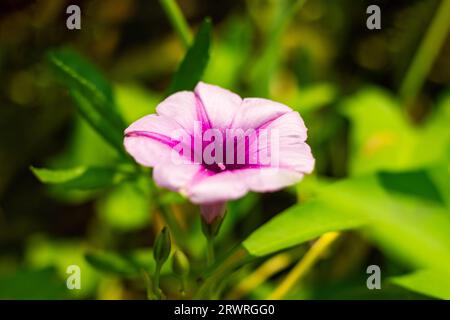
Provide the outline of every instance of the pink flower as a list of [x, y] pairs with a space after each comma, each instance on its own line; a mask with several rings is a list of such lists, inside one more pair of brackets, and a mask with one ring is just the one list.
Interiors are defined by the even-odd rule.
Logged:
[[242, 98], [236, 94], [220, 87], [200, 82], [193, 92], [187, 91], [178, 92], [168, 97], [157, 106], [157, 114], [148, 115], [131, 124], [125, 131], [125, 148], [141, 166], [154, 167], [153, 174], [154, 180], [159, 186], [180, 192], [196, 204], [200, 204], [203, 217], [209, 224], [217, 217], [223, 215], [226, 201], [240, 198], [250, 191], [259, 192], [275, 191], [300, 181], [304, 174], [312, 172], [315, 162], [310, 149], [306, 142], [307, 130], [299, 114], [283, 104], [260, 98]]

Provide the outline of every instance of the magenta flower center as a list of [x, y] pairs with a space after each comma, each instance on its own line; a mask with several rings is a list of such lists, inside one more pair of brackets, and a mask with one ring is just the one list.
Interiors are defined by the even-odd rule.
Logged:
[[[214, 161], [213, 162], [209, 161], [205, 151], [206, 147], [212, 142], [203, 140], [202, 147], [202, 155], [203, 153], [201, 164], [204, 168], [215, 173], [219, 173], [223, 171], [230, 171], [254, 167], [258, 167], [259, 163], [251, 163], [248, 151], [250, 147], [250, 137], [245, 137], [241, 139], [224, 139], [216, 145], [219, 150], [214, 149], [211, 153], [211, 157]], [[215, 159], [220, 159], [220, 150], [223, 156], [223, 162], [218, 161]]]

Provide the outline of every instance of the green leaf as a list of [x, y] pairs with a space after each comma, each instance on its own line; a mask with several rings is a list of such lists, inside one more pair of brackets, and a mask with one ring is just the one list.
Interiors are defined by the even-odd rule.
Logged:
[[[127, 253], [123, 253], [108, 251], [103, 251], [89, 252], [85, 254], [85, 258], [88, 263], [98, 271], [113, 274], [124, 276], [137, 276], [141, 275], [143, 270], [152, 272], [155, 267], [155, 263], [153, 259], [153, 251], [149, 248], [139, 248]], [[171, 272], [170, 264], [166, 264], [162, 270], [162, 274], [167, 274]], [[170, 263], [172, 258], [170, 258]]]
[[102, 116], [96, 109], [91, 101], [84, 95], [79, 91], [74, 89], [70, 91], [71, 96], [75, 103], [78, 109], [78, 111], [81, 115], [91, 126], [99, 134], [112, 146], [119, 151], [119, 154], [123, 154], [124, 150], [123, 145], [123, 130], [115, 127]]
[[169, 88], [169, 94], [183, 90], [192, 90], [201, 79], [209, 59], [209, 53], [211, 38], [211, 23], [209, 19], [206, 19], [202, 24], [191, 46], [184, 57], [175, 74], [172, 82]]
[[91, 64], [73, 50], [68, 48], [63, 48], [48, 52], [48, 58], [51, 64], [59, 75], [62, 82], [69, 88], [76, 88], [88, 94], [103, 103], [113, 103], [113, 92], [108, 82], [99, 71], [96, 67]]
[[379, 172], [378, 175], [379, 180], [384, 189], [388, 191], [418, 197], [427, 200], [433, 201], [440, 204], [445, 204], [443, 197], [428, 173], [426, 170], [411, 170], [413, 171], [397, 172], [396, 173], [390, 172]]
[[[359, 92], [345, 101], [342, 106], [342, 111], [350, 120], [351, 125], [350, 170], [352, 175], [362, 175], [382, 170], [397, 171], [409, 170], [426, 167], [441, 162], [448, 154], [450, 143], [450, 133], [448, 129], [448, 119], [445, 99], [441, 104], [436, 115], [425, 125], [421, 127], [416, 127], [411, 124], [403, 113], [398, 101], [388, 93], [378, 88], [369, 88]], [[430, 141], [433, 141], [433, 147], [430, 149]]]
[[109, 83], [97, 69], [73, 50], [66, 48], [50, 51], [48, 55], [48, 59], [63, 85], [70, 91], [76, 105], [83, 116], [100, 134], [122, 152], [123, 150], [116, 137], [122, 137], [123, 131], [126, 127], [125, 123], [117, 111], [115, 103], [112, 89]]
[[350, 167], [351, 173], [355, 175], [370, 173], [379, 170], [404, 170], [410, 166], [413, 147], [416, 132], [409, 125], [401, 112], [398, 102], [386, 92], [376, 88], [369, 88], [361, 91], [345, 101], [342, 107], [342, 112], [351, 120], [351, 150]]
[[[324, 189], [319, 197], [335, 209], [359, 216], [369, 221], [365, 229], [368, 235], [388, 257], [411, 268], [436, 268], [444, 265], [450, 266], [450, 216], [447, 208], [440, 203], [425, 197], [418, 197], [413, 193], [408, 194], [405, 190], [397, 191], [390, 187], [386, 188], [387, 181], [381, 183], [379, 175], [371, 175], [367, 176], [349, 179], [334, 184]], [[399, 173], [396, 177], [392, 175], [391, 180], [405, 180], [397, 183], [393, 187], [405, 186], [412, 176]]]
[[433, 167], [428, 171], [428, 173], [435, 186], [438, 188], [440, 194], [444, 199], [447, 207], [450, 208], [450, 176], [449, 163], [443, 163]]
[[257, 96], [267, 97], [269, 93], [270, 82], [277, 70], [281, 57], [282, 37], [287, 27], [294, 17], [297, 12], [303, 7], [305, 0], [281, 0], [273, 2], [273, 7], [271, 11], [274, 12], [274, 17], [270, 24], [270, 29], [265, 40], [264, 46], [256, 61], [250, 74], [252, 86], [252, 93]]
[[[28, 265], [34, 268], [55, 267], [61, 279], [66, 279], [68, 275], [67, 270], [68, 266], [73, 265], [79, 266], [82, 271], [81, 282], [81, 286], [82, 290], [68, 290], [70, 295], [77, 298], [88, 298], [95, 294], [99, 280], [99, 274], [87, 264], [84, 258], [84, 254], [86, 247], [86, 241], [70, 239], [70, 240], [59, 238], [51, 239], [41, 235], [33, 235], [27, 239], [26, 251], [24, 253], [25, 260]], [[63, 289], [67, 291], [68, 288]]]
[[450, 281], [448, 276], [448, 272], [443, 271], [434, 269], [425, 269], [427, 270], [422, 270], [406, 275], [402, 276], [394, 277], [390, 279], [393, 283], [410, 290], [416, 292], [437, 298], [449, 300], [450, 298]]
[[109, 192], [100, 199], [97, 203], [97, 207], [100, 218], [107, 224], [116, 230], [123, 231], [130, 231], [142, 228], [150, 222], [151, 215], [152, 211], [150, 205], [151, 205], [150, 188], [147, 176], [140, 176], [139, 178], [124, 182], [116, 186]]
[[41, 268], [39, 269], [28, 269], [14, 270], [14, 272], [0, 275], [0, 299], [30, 299], [34, 300], [57, 299], [66, 299], [68, 292], [64, 279], [61, 279], [54, 268]]
[[134, 275], [139, 273], [139, 266], [134, 263], [129, 257], [110, 252], [100, 252], [96, 253], [86, 253], [85, 256], [86, 261], [93, 267], [99, 271], [109, 273], [123, 275]]
[[[411, 267], [430, 267], [450, 263], [450, 218], [440, 195], [431, 180], [422, 179], [425, 175], [414, 173], [407, 174], [372, 175], [358, 178], [346, 179], [323, 188], [317, 198], [304, 204], [296, 205], [275, 217], [254, 232], [242, 243], [252, 256], [262, 256], [297, 245], [321, 235], [326, 232], [363, 227], [386, 254]], [[417, 197], [417, 191], [405, 186], [418, 181], [426, 181], [424, 194]]]
[[53, 184], [66, 188], [83, 190], [96, 189], [105, 187], [116, 184], [130, 177], [131, 172], [126, 169], [91, 167], [80, 166], [78, 167], [67, 169], [60, 169], [54, 170], [50, 169], [30, 167], [30, 168], [33, 173], [42, 183]]
[[344, 211], [340, 211], [328, 206], [324, 202], [312, 201], [303, 205], [296, 205], [281, 213], [259, 228], [254, 232], [242, 243], [252, 256], [262, 256], [276, 252], [293, 246], [298, 245], [315, 238], [327, 232], [350, 229], [362, 226], [367, 221], [359, 216], [349, 214]]
[[[68, 168], [82, 165], [83, 166], [95, 166], [93, 167], [103, 166], [108, 167], [117, 165], [118, 160], [117, 153], [113, 147], [101, 136], [97, 133], [89, 123], [83, 119], [81, 115], [76, 115], [73, 120], [72, 129], [66, 143], [64, 151], [51, 159], [48, 166], [58, 168]], [[89, 144], [85, 142], [89, 140]]]

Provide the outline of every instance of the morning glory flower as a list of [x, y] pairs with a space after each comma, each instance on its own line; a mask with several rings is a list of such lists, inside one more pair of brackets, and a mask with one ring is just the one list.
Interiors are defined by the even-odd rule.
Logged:
[[238, 95], [220, 87], [200, 82], [193, 91], [183, 91], [175, 93], [168, 97], [157, 106], [155, 114], [148, 115], [132, 123], [125, 131], [124, 145], [128, 153], [141, 165], [153, 168], [153, 177], [157, 185], [176, 191], [189, 198], [192, 203], [200, 205], [202, 216], [207, 223], [211, 223], [218, 217], [223, 216], [226, 202], [243, 196], [250, 191], [257, 192], [272, 192], [293, 184], [301, 180], [304, 175], [312, 172], [315, 160], [307, 143], [307, 130], [300, 115], [284, 104], [261, 98], [242, 98]]

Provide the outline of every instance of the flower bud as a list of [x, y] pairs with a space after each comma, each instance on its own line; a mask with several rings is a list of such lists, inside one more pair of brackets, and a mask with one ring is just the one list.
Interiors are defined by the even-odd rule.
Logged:
[[200, 209], [202, 217], [202, 230], [206, 237], [210, 239], [216, 236], [219, 231], [221, 225], [226, 211], [226, 203], [214, 203], [216, 204], [200, 205]]
[[168, 259], [171, 249], [171, 242], [169, 230], [165, 226], [160, 233], [156, 238], [154, 245], [153, 251], [153, 255], [157, 265], [162, 265]]
[[184, 277], [188, 275], [189, 274], [190, 266], [189, 262], [186, 256], [182, 251], [178, 250], [174, 253], [172, 260], [172, 269], [175, 274], [181, 276], [179, 277]]

